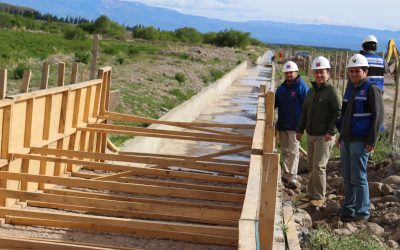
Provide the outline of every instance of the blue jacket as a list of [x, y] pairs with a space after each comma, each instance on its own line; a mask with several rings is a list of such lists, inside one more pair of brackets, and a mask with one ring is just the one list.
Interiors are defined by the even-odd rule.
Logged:
[[[356, 90], [353, 103], [353, 112], [351, 120], [352, 127], [351, 132], [351, 136], [367, 136], [370, 130], [371, 124], [372, 124], [373, 116], [372, 111], [366, 110], [367, 104], [367, 96], [372, 82], [369, 80], [362, 84], [360, 88]], [[343, 100], [343, 107], [346, 108], [349, 101], [352, 95], [353, 89], [354, 88], [348, 87], [345, 92]]]
[[275, 95], [275, 106], [278, 110], [278, 120], [277, 127], [279, 131], [295, 131], [300, 118], [303, 103], [307, 92], [309, 88], [308, 87], [299, 75], [292, 84], [289, 86], [285, 80], [277, 89]]
[[362, 54], [367, 58], [369, 66], [368, 71], [368, 79], [376, 85], [382, 92], [384, 89], [384, 80], [385, 66], [385, 62], [382, 56], [376, 54], [368, 51]]

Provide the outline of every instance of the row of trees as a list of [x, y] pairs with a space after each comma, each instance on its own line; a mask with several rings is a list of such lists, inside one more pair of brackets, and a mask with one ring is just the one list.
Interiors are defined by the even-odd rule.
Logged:
[[142, 25], [138, 25], [133, 27], [125, 27], [111, 20], [106, 16], [101, 16], [93, 21], [88, 20], [80, 17], [76, 18], [69, 17], [65, 18], [60, 18], [48, 14], [44, 15], [31, 9], [20, 9], [16, 7], [0, 4], [0, 21], [0, 28], [19, 28], [33, 30], [42, 30], [47, 32], [63, 34], [64, 38], [69, 40], [78, 39], [83, 39], [89, 34], [100, 34], [107, 38], [124, 39], [129, 38], [131, 32], [133, 38], [139, 38], [149, 40], [153, 40], [176, 41], [195, 44], [200, 44], [204, 43], [224, 47], [237, 47], [244, 48], [249, 44], [261, 46], [262, 42], [250, 37], [250, 33], [233, 30], [227, 30], [216, 32], [201, 33], [194, 28], [186, 27], [180, 28], [173, 31], [163, 31], [152, 26], [146, 27]]

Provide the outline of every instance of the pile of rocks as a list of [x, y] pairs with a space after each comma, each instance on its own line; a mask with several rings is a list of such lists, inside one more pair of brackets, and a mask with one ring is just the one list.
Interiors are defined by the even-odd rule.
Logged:
[[327, 201], [323, 207], [314, 207], [306, 202], [302, 202], [300, 198], [305, 195], [306, 190], [305, 188], [308, 182], [308, 177], [306, 173], [299, 176], [299, 180], [301, 187], [294, 190], [290, 189], [285, 189], [285, 199], [284, 206], [293, 206], [295, 217], [295, 222], [297, 222], [300, 241], [303, 245], [311, 229], [315, 229], [323, 225], [331, 229], [333, 233], [341, 235], [350, 235], [354, 234], [360, 230], [366, 230], [372, 238], [384, 245], [394, 248], [398, 248], [400, 243], [400, 159], [396, 156], [394, 159], [385, 161], [380, 164], [374, 165], [371, 163], [368, 168], [368, 176], [371, 201], [371, 215], [369, 221], [345, 223], [339, 220], [340, 207], [344, 199], [343, 190], [342, 178], [340, 174], [340, 161], [329, 161], [327, 168]]

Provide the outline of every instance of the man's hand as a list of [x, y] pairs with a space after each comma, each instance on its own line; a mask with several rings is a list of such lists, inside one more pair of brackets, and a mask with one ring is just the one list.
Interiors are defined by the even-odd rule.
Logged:
[[296, 135], [296, 140], [300, 141], [302, 136], [302, 134], [297, 132]]
[[339, 139], [336, 143], [336, 148], [340, 149], [341, 145], [341, 141]]
[[329, 141], [332, 140], [332, 135], [328, 133], [326, 133], [324, 137], [325, 141]]
[[374, 145], [372, 145], [366, 144], [365, 147], [366, 150], [371, 153], [372, 152], [374, 151]]

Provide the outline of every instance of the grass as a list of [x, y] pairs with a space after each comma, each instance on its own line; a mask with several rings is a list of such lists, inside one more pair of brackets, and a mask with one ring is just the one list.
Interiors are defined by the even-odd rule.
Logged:
[[322, 249], [327, 250], [338, 250], [336, 249], [345, 250], [386, 250], [390, 248], [381, 246], [378, 242], [374, 240], [368, 232], [364, 230], [361, 230], [350, 236], [343, 236], [337, 235], [332, 232], [326, 227], [322, 227], [317, 230], [313, 230], [310, 235], [306, 243], [306, 247], [311, 250], [318, 250]]

